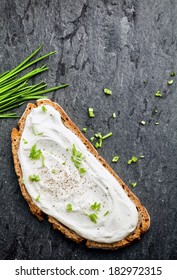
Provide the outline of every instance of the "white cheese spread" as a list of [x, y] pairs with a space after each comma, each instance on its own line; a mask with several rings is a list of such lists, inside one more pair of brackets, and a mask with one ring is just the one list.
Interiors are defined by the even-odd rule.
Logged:
[[[52, 216], [64, 225], [71, 229], [83, 237], [89, 240], [106, 243], [112, 243], [121, 240], [133, 232], [137, 225], [138, 221], [138, 213], [136, 207], [125, 193], [121, 186], [117, 181], [89, 151], [79, 138], [74, 133], [64, 126], [59, 112], [49, 105], [42, 105], [36, 108], [33, 108], [27, 117], [21, 139], [18, 154], [23, 176], [23, 180], [29, 194], [37, 206], [45, 213]], [[73, 154], [73, 146], [80, 155], [79, 164], [83, 171], [82, 174], [72, 158]]]

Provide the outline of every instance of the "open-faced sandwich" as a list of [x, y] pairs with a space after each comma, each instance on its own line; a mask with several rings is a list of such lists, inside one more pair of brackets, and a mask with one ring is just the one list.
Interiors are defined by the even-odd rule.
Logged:
[[93, 248], [116, 249], [127, 245], [140, 238], [140, 236], [148, 230], [150, 223], [150, 219], [147, 211], [142, 205], [139, 200], [123, 182], [102, 157], [71, 120], [62, 108], [57, 104], [48, 99], [42, 99], [37, 101], [36, 105], [29, 103], [18, 124], [20, 129], [14, 128], [12, 132], [12, 150], [15, 168], [22, 194], [28, 203], [30, 208], [31, 212], [41, 220], [47, 215], [50, 223], [67, 237], [78, 243], [85, 242], [87, 247]]

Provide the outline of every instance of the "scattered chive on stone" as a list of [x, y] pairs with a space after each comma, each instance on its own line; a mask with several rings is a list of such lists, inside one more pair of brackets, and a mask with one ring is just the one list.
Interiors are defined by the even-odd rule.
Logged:
[[86, 133], [87, 132], [87, 128], [85, 127], [81, 129], [83, 130], [82, 131]]
[[142, 159], [146, 156], [143, 155], [141, 155], [140, 158]]
[[146, 123], [143, 119], [140, 123], [140, 124], [145, 125]]
[[114, 163], [119, 161], [119, 156], [115, 156], [112, 158], [112, 162], [114, 162]]
[[111, 136], [112, 136], [113, 133], [111, 132], [107, 134], [103, 136], [102, 135], [102, 140], [104, 140]]
[[113, 118], [116, 118], [116, 114], [115, 111], [112, 115]]
[[130, 165], [130, 164], [135, 163], [137, 162], [138, 158], [134, 156], [130, 159], [129, 159], [127, 163]]
[[94, 136], [90, 138], [90, 141], [93, 142], [95, 138]]
[[170, 75], [171, 77], [172, 75], [172, 77], [176, 75], [176, 73], [175, 72], [171, 72]]
[[90, 118], [93, 118], [95, 116], [93, 108], [88, 108], [88, 114]]
[[110, 95], [112, 95], [112, 91], [110, 89], [104, 88], [103, 90], [105, 94]]
[[162, 97], [162, 95], [159, 89], [154, 95], [157, 97]]
[[155, 125], [159, 125], [159, 122], [156, 122]]
[[174, 81], [172, 79], [167, 82], [169, 84], [167, 85], [172, 85]]
[[136, 182], [132, 182], [131, 185], [134, 189], [137, 185], [137, 183]]

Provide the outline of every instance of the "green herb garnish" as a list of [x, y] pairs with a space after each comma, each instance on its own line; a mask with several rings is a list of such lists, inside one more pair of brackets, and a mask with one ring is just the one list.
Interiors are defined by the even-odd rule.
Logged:
[[168, 85], [172, 85], [174, 81], [172, 80], [170, 80], [166, 83], [168, 83]]
[[34, 135], [37, 136], [43, 135], [43, 132], [38, 132], [34, 124], [33, 124], [31, 128]]
[[34, 160], [39, 160], [40, 159], [42, 155], [42, 152], [39, 148], [38, 150], [36, 144], [35, 144], [31, 147], [30, 152], [30, 153], [29, 157]]
[[53, 91], [66, 87], [69, 84], [65, 84], [51, 88], [45, 89], [47, 84], [43, 82], [33, 85], [29, 85], [28, 82], [31, 78], [47, 70], [48, 70], [48, 66], [44, 65], [29, 72], [23, 75], [20, 75], [21, 72], [35, 64], [40, 61], [43, 60], [51, 55], [56, 53], [56, 51], [48, 53], [36, 59], [32, 60], [35, 55], [39, 52], [42, 47], [42, 44], [40, 47], [13, 69], [9, 71], [7, 71], [0, 75], [0, 118], [14, 118], [18, 117], [16, 113], [3, 113], [13, 109], [22, 105], [25, 101], [30, 100], [40, 99], [42, 95], [47, 93]]
[[37, 201], [35, 202], [39, 202], [40, 198], [40, 195], [38, 195], [35, 200]]
[[175, 72], [171, 72], [170, 74], [171, 76], [175, 76], [177, 74]]
[[40, 181], [40, 177], [37, 175], [34, 174], [29, 176], [30, 181], [35, 182], [36, 182]]
[[131, 185], [133, 188], [137, 186], [137, 183], [136, 182], [132, 182]]
[[92, 222], [96, 224], [97, 222], [98, 217], [96, 213], [92, 213], [94, 214], [87, 214], [87, 215], [90, 219]]
[[75, 144], [73, 144], [72, 147], [72, 154], [71, 159], [74, 164], [74, 165], [78, 170], [81, 175], [83, 175], [86, 171], [86, 169], [82, 167], [81, 168], [82, 162], [82, 161], [86, 158], [82, 156], [82, 152], [78, 151], [76, 148]]
[[112, 132], [109, 133], [101, 137], [103, 138], [100, 139], [104, 140], [111, 136], [112, 136]]
[[159, 89], [154, 95], [157, 97], [162, 97], [162, 95]]
[[85, 128], [82, 128], [82, 131], [86, 133], [87, 132], [87, 128], [83, 127]]
[[90, 138], [90, 141], [93, 142], [95, 138], [94, 136]]
[[51, 172], [53, 173], [51, 174], [56, 174], [56, 170], [54, 169], [53, 168]]
[[42, 109], [42, 110], [44, 113], [47, 112], [47, 109], [43, 104]]
[[143, 119], [140, 123], [140, 124], [145, 125], [146, 123]]
[[112, 91], [110, 89], [104, 88], [103, 90], [105, 94], [110, 95], [112, 95]]
[[155, 122], [155, 125], [159, 125], [159, 122]]
[[104, 213], [104, 217], [108, 215], [109, 213], [109, 211], [107, 211]]
[[73, 211], [73, 210], [72, 206], [69, 202], [66, 207], [66, 210], [69, 212]]
[[113, 118], [116, 118], [116, 114], [115, 111], [112, 115]]
[[93, 108], [88, 108], [88, 114], [90, 118], [91, 116], [91, 118], [95, 116]]
[[93, 202], [95, 203], [91, 205], [90, 208], [92, 210], [96, 212], [100, 211], [101, 203]]
[[118, 162], [119, 158], [119, 156], [115, 156], [112, 158], [112, 162]]
[[129, 164], [137, 162], [138, 158], [134, 156], [130, 159], [129, 159], [127, 163]]
[[23, 138], [24, 139], [22, 139], [24, 144], [28, 144], [28, 141]]

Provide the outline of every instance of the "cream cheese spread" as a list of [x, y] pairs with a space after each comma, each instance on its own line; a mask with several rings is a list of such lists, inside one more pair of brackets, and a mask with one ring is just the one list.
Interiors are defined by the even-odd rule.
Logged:
[[[55, 218], [64, 225], [71, 229], [86, 239], [98, 242], [111, 243], [121, 240], [130, 234], [136, 228], [138, 221], [138, 212], [135, 206], [126, 194], [119, 183], [87, 149], [80, 139], [74, 133], [64, 126], [59, 112], [49, 105], [42, 105], [36, 108], [33, 108], [27, 117], [21, 139], [18, 154], [23, 176], [23, 180], [27, 190], [32, 199], [39, 208], [45, 213]], [[73, 147], [80, 154], [79, 164], [84, 172], [80, 172], [72, 159], [73, 153]]]

